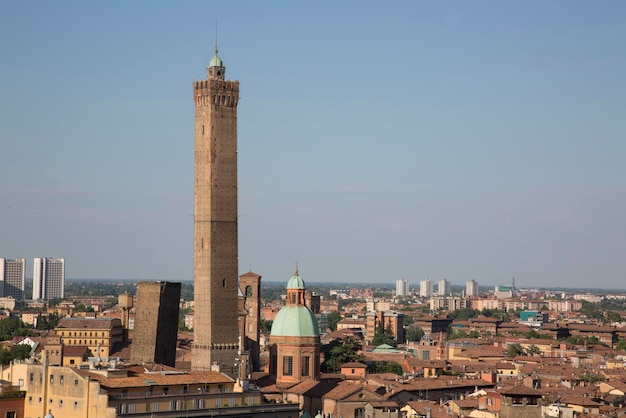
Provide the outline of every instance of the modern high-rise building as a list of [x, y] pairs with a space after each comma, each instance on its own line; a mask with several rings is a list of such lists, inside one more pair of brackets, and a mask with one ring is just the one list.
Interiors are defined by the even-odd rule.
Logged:
[[450, 282], [446, 279], [442, 279], [438, 281], [438, 289], [437, 293], [439, 296], [443, 296], [447, 295], [451, 293], [450, 284]]
[[34, 258], [33, 283], [33, 300], [48, 300], [64, 297], [65, 267], [64, 258]]
[[472, 279], [470, 281], [466, 282], [466, 296], [475, 296], [479, 294], [479, 283]]
[[403, 279], [400, 279], [396, 280], [396, 296], [400, 297], [401, 296], [408, 296], [409, 294], [409, 284], [407, 280]]
[[221, 371], [234, 376], [236, 372], [235, 365], [239, 350], [238, 333], [238, 234], [237, 215], [237, 108], [239, 97], [239, 81], [225, 81], [225, 68], [216, 51], [207, 69], [207, 79], [193, 82], [193, 95], [195, 111], [194, 260], [194, 342], [192, 348], [192, 369], [199, 371], [219, 367]]
[[0, 258], [0, 297], [12, 297], [18, 300], [24, 300], [25, 265], [25, 258], [15, 259], [10, 259]]
[[420, 288], [419, 293], [421, 297], [431, 297], [433, 293], [433, 285], [431, 280], [427, 279], [420, 281]]

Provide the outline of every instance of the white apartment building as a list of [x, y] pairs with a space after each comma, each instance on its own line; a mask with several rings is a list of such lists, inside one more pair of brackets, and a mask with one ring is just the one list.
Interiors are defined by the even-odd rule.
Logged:
[[397, 297], [408, 296], [409, 294], [409, 284], [407, 280], [403, 279], [399, 279], [397, 280], [396, 281], [396, 295]]
[[460, 297], [456, 297], [450, 296], [446, 297], [438, 296], [434, 296], [430, 298], [430, 307], [431, 311], [436, 311], [441, 309], [452, 311], [469, 307], [468, 306], [468, 300], [464, 298]]
[[466, 296], [475, 296], [479, 294], [479, 283], [472, 279], [470, 281], [466, 282]]
[[450, 294], [451, 292], [450, 282], [446, 279], [443, 279], [438, 281], [438, 289], [437, 294], [440, 296], [445, 296]]
[[12, 297], [17, 300], [24, 300], [25, 258], [11, 259], [0, 258], [0, 297]]
[[431, 280], [427, 279], [420, 281], [419, 290], [419, 295], [422, 297], [431, 297], [433, 293], [433, 285]]
[[53, 258], [34, 258], [33, 285], [33, 300], [46, 300], [64, 297], [65, 267], [63, 258], [57, 259]]

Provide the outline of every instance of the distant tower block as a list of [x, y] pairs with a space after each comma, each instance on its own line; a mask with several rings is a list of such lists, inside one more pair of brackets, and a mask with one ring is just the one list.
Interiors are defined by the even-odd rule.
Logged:
[[122, 325], [125, 330], [128, 330], [129, 324], [129, 315], [130, 311], [133, 307], [133, 296], [126, 291], [118, 296], [118, 304], [122, 312]]
[[239, 97], [239, 81], [225, 81], [225, 68], [216, 50], [208, 68], [207, 79], [194, 82], [193, 89], [195, 113], [194, 260], [194, 342], [192, 346], [192, 370], [211, 370], [218, 366], [233, 378], [236, 374], [235, 364], [239, 350], [238, 333], [238, 251], [237, 202], [237, 108]]
[[131, 362], [138, 363], [157, 363], [175, 367], [180, 295], [181, 283], [165, 282], [158, 282], [139, 282], [137, 288], [137, 310], [131, 350]]

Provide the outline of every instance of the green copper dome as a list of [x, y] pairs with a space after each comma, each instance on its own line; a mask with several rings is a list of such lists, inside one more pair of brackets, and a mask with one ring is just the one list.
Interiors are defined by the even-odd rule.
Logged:
[[210, 67], [222, 67], [223, 65], [222, 60], [218, 57], [217, 53], [211, 60], [209, 66]]
[[286, 288], [289, 289], [305, 289], [305, 284], [302, 278], [299, 276], [297, 270], [295, 274], [288, 282]]
[[285, 306], [280, 309], [273, 322], [271, 332], [271, 336], [294, 336], [298, 337], [319, 336], [319, 329], [317, 321], [311, 310], [305, 306], [300, 305], [298, 306]]

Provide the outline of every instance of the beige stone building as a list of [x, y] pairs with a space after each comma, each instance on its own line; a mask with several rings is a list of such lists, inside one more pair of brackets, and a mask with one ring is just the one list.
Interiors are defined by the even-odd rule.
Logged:
[[80, 369], [72, 367], [50, 366], [46, 363], [42, 364], [20, 363], [2, 367], [2, 379], [11, 381], [27, 394], [24, 403], [24, 416], [28, 418], [42, 418], [50, 411], [55, 417], [89, 418], [107, 418], [141, 416], [178, 417], [184, 416], [195, 417], [241, 417], [277, 418], [297, 417], [299, 410], [298, 405], [288, 404], [283, 405], [265, 404], [261, 392], [244, 390], [225, 374], [211, 371], [193, 372], [182, 372], [167, 368], [145, 369], [139, 366], [123, 367], [109, 363], [101, 363], [99, 368]]
[[64, 318], [60, 320], [54, 331], [57, 336], [61, 338], [61, 343], [66, 346], [86, 346], [95, 356], [104, 357], [108, 357], [113, 347], [116, 343], [122, 342], [124, 333], [120, 318]]

